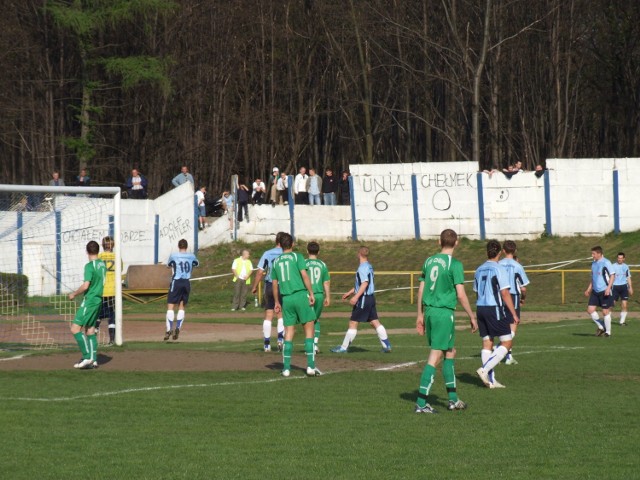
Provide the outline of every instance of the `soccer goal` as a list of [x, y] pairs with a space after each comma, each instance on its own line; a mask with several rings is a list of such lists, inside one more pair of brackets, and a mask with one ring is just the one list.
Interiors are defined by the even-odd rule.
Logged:
[[[63, 347], [75, 343], [68, 329], [81, 302], [81, 295], [77, 300], [69, 300], [68, 295], [82, 285], [84, 266], [87, 262], [86, 245], [91, 239], [101, 245], [104, 237], [109, 236], [115, 239], [115, 262], [106, 262], [115, 275], [115, 303], [116, 345], [122, 345], [122, 267], [120, 246], [120, 189], [116, 187], [54, 187], [11, 185], [0, 185], [0, 349], [47, 349]], [[108, 343], [107, 321], [105, 319], [99, 334], [99, 343]]]

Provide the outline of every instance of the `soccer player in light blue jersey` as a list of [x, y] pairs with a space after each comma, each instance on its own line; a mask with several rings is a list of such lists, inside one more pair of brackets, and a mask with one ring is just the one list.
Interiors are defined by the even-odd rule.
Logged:
[[372, 265], [368, 262], [369, 252], [369, 247], [363, 246], [358, 249], [359, 266], [356, 273], [355, 286], [343, 295], [341, 299], [345, 300], [351, 297], [349, 301], [353, 308], [347, 332], [344, 338], [342, 345], [332, 348], [330, 351], [334, 353], [347, 353], [349, 346], [357, 336], [358, 323], [369, 323], [377, 332], [384, 353], [391, 353], [391, 347], [385, 327], [379, 322], [374, 294], [374, 271]]
[[[510, 294], [518, 317], [520, 317], [520, 306], [524, 303], [526, 296], [526, 287], [530, 282], [522, 266], [515, 258], [517, 247], [515, 241], [508, 240], [503, 243], [503, 251], [506, 257], [498, 262], [507, 270], [509, 278], [510, 288]], [[510, 322], [512, 336], [512, 340], [515, 337], [518, 325], [514, 323], [508, 310], [505, 312]], [[518, 363], [512, 355], [512, 349], [510, 349], [505, 358], [505, 363], [510, 366]]]
[[[275, 304], [273, 293], [271, 270], [274, 262], [283, 252], [280, 243], [282, 236], [285, 232], [278, 232], [275, 240], [276, 246], [264, 252], [256, 267], [257, 271], [252, 293], [255, 295], [260, 283], [264, 278], [264, 287], [263, 302], [265, 313], [263, 322], [264, 352], [271, 352], [271, 346], [270, 341]], [[277, 320], [277, 346], [279, 352], [283, 350], [283, 346], [285, 330], [282, 314], [280, 313]]]
[[[507, 354], [512, 345], [512, 337], [509, 319], [506, 315], [505, 308], [509, 311], [516, 325], [520, 321], [514, 307], [510, 292], [510, 285], [507, 270], [498, 263], [501, 254], [502, 248], [499, 242], [491, 239], [487, 244], [487, 261], [476, 270], [474, 278], [474, 290], [477, 294], [477, 310], [476, 314], [480, 335], [483, 343], [481, 353], [482, 367], [477, 370], [478, 375], [486, 386], [490, 388], [500, 388], [504, 386], [492, 378], [492, 371]], [[494, 349], [494, 337], [498, 337], [501, 343], [498, 347]]]
[[[198, 261], [194, 254], [187, 251], [188, 243], [185, 239], [181, 239], [178, 243], [179, 252], [171, 254], [166, 265], [174, 270], [168, 294], [167, 302], [166, 325], [166, 333], [164, 339], [166, 341], [173, 337], [173, 340], [177, 340], [179, 336], [185, 317], [185, 308], [189, 300], [190, 288], [190, 281], [192, 269], [198, 266]], [[174, 310], [176, 305], [179, 307], [176, 319]], [[174, 318], [177, 322], [175, 330], [173, 328]]]
[[[611, 319], [610, 310], [614, 303], [612, 291], [615, 276], [611, 262], [604, 257], [602, 248], [599, 246], [594, 246], [591, 251], [593, 261], [592, 266], [591, 281], [584, 295], [589, 298], [587, 312], [597, 325], [596, 336], [604, 336], [609, 337], [611, 333]], [[603, 319], [601, 320], [597, 312], [598, 307], [602, 309]]]
[[633, 294], [633, 290], [630, 271], [625, 262], [626, 257], [624, 252], [619, 252], [617, 255], [617, 262], [612, 265], [615, 276], [613, 286], [613, 297], [614, 303], [621, 299], [621, 312], [619, 324], [622, 326], [626, 326], [626, 318], [628, 311], [628, 297]]

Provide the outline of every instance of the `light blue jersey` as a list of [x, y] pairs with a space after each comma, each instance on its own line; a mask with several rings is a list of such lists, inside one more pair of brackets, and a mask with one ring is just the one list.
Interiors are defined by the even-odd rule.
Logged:
[[368, 282], [367, 287], [363, 295], [370, 296], [374, 295], [374, 271], [372, 265], [368, 261], [360, 264], [356, 273], [355, 280], [355, 292], [358, 291], [362, 283]]
[[625, 263], [620, 264], [618, 263], [612, 263], [612, 271], [615, 275], [613, 284], [614, 286], [618, 285], [628, 285], [628, 279], [631, 275], [629, 268]]
[[264, 271], [265, 273], [264, 282], [272, 282], [271, 271], [274, 262], [283, 252], [282, 248], [276, 247], [271, 249], [264, 252], [257, 265], [257, 269]]
[[507, 270], [510, 287], [510, 294], [515, 295], [521, 295], [521, 288], [529, 284], [529, 280], [521, 264], [512, 258], [505, 258], [497, 262]]
[[610, 261], [603, 257], [601, 259], [592, 263], [592, 288], [595, 293], [604, 292], [608, 286], [610, 278], [613, 273], [613, 267]]
[[503, 302], [499, 291], [510, 288], [509, 277], [506, 269], [497, 262], [493, 261], [487, 261], [476, 270], [474, 278], [474, 291], [477, 292], [477, 306], [502, 306]]
[[173, 280], [184, 279], [188, 280], [191, 278], [191, 274], [193, 267], [199, 266], [199, 262], [193, 253], [184, 252], [172, 253], [167, 263], [167, 265], [173, 269]]

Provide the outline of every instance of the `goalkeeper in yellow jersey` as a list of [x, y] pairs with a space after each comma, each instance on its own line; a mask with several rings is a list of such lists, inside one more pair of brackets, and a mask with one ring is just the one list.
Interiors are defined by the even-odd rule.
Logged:
[[102, 241], [103, 252], [98, 255], [99, 259], [103, 260], [106, 266], [106, 277], [104, 285], [101, 308], [98, 319], [96, 322], [96, 331], [99, 332], [100, 324], [103, 318], [108, 320], [109, 346], [115, 345], [115, 290], [116, 286], [115, 269], [115, 265], [116, 257], [113, 251], [115, 243], [113, 237], [105, 236]]

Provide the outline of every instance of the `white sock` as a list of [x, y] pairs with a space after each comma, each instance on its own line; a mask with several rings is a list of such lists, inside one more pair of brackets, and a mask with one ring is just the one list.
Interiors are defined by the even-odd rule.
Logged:
[[622, 324], [626, 322], [626, 320], [627, 312], [621, 312], [620, 317], [620, 324]]
[[284, 333], [285, 329], [284, 327], [283, 318], [278, 318], [277, 323], [277, 328], [278, 338], [281, 339], [284, 337]]
[[178, 310], [177, 317], [177, 328], [182, 328], [182, 324], [185, 318], [185, 311], [183, 310]]
[[174, 312], [173, 310], [167, 310], [166, 317], [166, 331], [170, 331], [173, 330]]
[[500, 362], [505, 356], [509, 352], [504, 346], [500, 345], [492, 352], [488, 360], [483, 364], [483, 368], [487, 371], [493, 370], [495, 366], [497, 366]]
[[[487, 362], [493, 353], [493, 351], [492, 350], [482, 349], [481, 352], [481, 357], [482, 365], [484, 366]], [[493, 370], [492, 370], [488, 372], [489, 377], [491, 382], [493, 382], [494, 378], [493, 377]]]
[[608, 314], [604, 316], [604, 320], [605, 332], [608, 334], [612, 333], [611, 332], [611, 314]]
[[342, 344], [342, 348], [346, 350], [353, 341], [355, 338], [357, 334], [357, 329], [348, 329]]
[[270, 320], [266, 320], [266, 318], [263, 322], [263, 335], [265, 340], [266, 340], [270, 339], [272, 326], [272, 321]]
[[390, 348], [390, 344], [388, 340], [388, 336], [385, 328], [381, 323], [376, 329], [379, 339], [381, 343], [384, 348]]
[[599, 318], [599, 316], [597, 312], [593, 312], [590, 314], [592, 319], [601, 330], [602, 328], [602, 324]]

